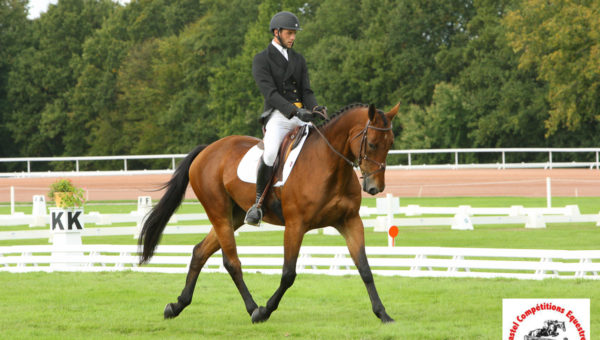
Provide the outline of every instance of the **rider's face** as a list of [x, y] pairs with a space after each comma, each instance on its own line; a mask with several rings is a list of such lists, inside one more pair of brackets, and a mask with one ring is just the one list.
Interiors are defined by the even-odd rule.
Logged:
[[293, 46], [296, 36], [296, 30], [283, 29], [279, 31], [275, 30], [275, 35], [279, 34], [282, 43], [284, 48], [290, 48]]

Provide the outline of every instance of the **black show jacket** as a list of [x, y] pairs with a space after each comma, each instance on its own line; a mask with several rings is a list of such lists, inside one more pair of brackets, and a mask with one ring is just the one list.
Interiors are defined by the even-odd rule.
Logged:
[[305, 109], [312, 110], [317, 104], [316, 99], [312, 90], [311, 91], [306, 62], [303, 56], [292, 49], [288, 49], [288, 60], [270, 43], [268, 47], [254, 57], [252, 68], [252, 74], [259, 89], [265, 98], [264, 102], [263, 119], [268, 117], [273, 109], [277, 109], [287, 117], [291, 117], [296, 110], [295, 102], [302, 102]]

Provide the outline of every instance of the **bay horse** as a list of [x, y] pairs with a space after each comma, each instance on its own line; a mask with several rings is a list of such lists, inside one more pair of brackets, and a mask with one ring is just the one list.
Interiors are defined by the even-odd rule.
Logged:
[[353, 166], [356, 161], [363, 177], [362, 190], [372, 195], [382, 192], [385, 186], [385, 160], [394, 140], [391, 121], [398, 112], [399, 104], [386, 113], [376, 109], [374, 105], [355, 104], [345, 107], [325, 123], [311, 131], [291, 173], [283, 186], [274, 188], [264, 203], [264, 222], [284, 226], [284, 255], [282, 273], [279, 287], [264, 306], [257, 305], [244, 282], [240, 260], [237, 253], [234, 231], [244, 224], [245, 211], [255, 202], [255, 184], [242, 182], [237, 175], [237, 166], [246, 152], [261, 140], [246, 136], [227, 136], [207, 146], [198, 146], [183, 159], [167, 184], [165, 194], [150, 212], [143, 226], [139, 240], [141, 249], [140, 264], [146, 263], [153, 255], [167, 222], [181, 203], [189, 182], [212, 224], [212, 228], [203, 240], [194, 247], [184, 288], [176, 302], [167, 304], [164, 310], [164, 319], [176, 317], [190, 304], [201, 269], [212, 254], [221, 248], [224, 266], [237, 287], [253, 323], [266, 321], [277, 308], [286, 290], [292, 286], [296, 276], [296, 264], [304, 234], [311, 229], [333, 226], [343, 235], [352, 258], [366, 287], [374, 314], [384, 323], [394, 321], [387, 313], [379, 297], [365, 251], [363, 222], [359, 216], [361, 200], [361, 187]]

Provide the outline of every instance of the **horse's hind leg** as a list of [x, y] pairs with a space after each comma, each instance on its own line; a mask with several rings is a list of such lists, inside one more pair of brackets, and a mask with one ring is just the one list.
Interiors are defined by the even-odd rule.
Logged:
[[204, 240], [194, 247], [184, 289], [178, 298], [176, 303], [170, 303], [166, 305], [164, 312], [164, 317], [165, 319], [177, 317], [184, 308], [188, 306], [191, 302], [197, 280], [202, 268], [213, 253], [217, 251], [220, 247], [215, 231], [212, 228], [211, 230]]
[[362, 221], [358, 215], [347, 219], [346, 224], [338, 229], [345, 239], [351, 256], [365, 285], [372, 304], [372, 309], [376, 316], [381, 319], [382, 322], [386, 323], [395, 321], [387, 314], [376, 289], [372, 273], [368, 261], [365, 250], [364, 235], [364, 227]]
[[234, 235], [234, 228], [228, 225], [222, 225], [219, 229], [216, 224], [212, 224], [215, 226], [221, 246], [223, 254], [223, 263], [235, 284], [244, 302], [248, 314], [251, 315], [258, 307], [248, 289], [243, 279], [243, 275], [241, 267], [241, 263], [237, 253], [236, 245]]

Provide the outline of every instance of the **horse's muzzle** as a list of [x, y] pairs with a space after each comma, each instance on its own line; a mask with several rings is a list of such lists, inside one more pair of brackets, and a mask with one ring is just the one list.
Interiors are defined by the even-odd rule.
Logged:
[[363, 180], [363, 190], [371, 195], [375, 195], [381, 192], [385, 189], [385, 185], [381, 185], [381, 187], [379, 187], [376, 183], [371, 177], [365, 177]]

